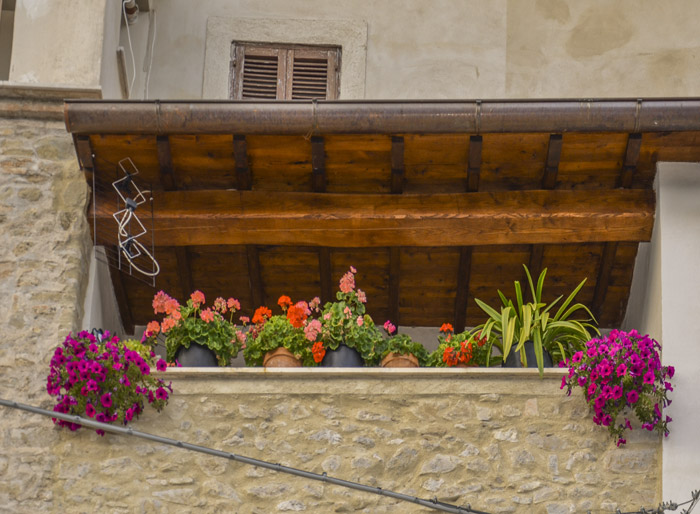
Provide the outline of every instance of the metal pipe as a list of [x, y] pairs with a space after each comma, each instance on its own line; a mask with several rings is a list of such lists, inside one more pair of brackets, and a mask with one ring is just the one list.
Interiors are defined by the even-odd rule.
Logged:
[[436, 499], [428, 500], [396, 492], [328, 476], [302, 470], [214, 449], [152, 434], [134, 430], [130, 427], [121, 427], [99, 422], [73, 415], [56, 412], [21, 403], [0, 398], [0, 405], [70, 422], [120, 435], [133, 436], [151, 441], [230, 460], [310, 479], [361, 491], [375, 494], [413, 503], [439, 511], [458, 514], [472, 513], [477, 514], [490, 514], [483, 511], [473, 510], [470, 506], [462, 507], [441, 502]]
[[433, 101], [140, 101], [66, 101], [64, 112], [67, 130], [75, 134], [293, 134], [309, 135], [341, 133], [364, 134], [439, 133], [505, 133], [524, 132], [537, 133], [590, 132], [626, 132], [700, 131], [700, 98], [678, 99], [628, 99]]

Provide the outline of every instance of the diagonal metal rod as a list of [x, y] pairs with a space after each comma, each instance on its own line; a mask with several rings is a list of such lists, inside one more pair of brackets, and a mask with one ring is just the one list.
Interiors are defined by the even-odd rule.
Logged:
[[439, 511], [458, 514], [489, 514], [488, 512], [472, 509], [470, 505], [462, 507], [438, 501], [437, 499], [425, 499], [337, 478], [289, 467], [202, 446], [135, 430], [130, 427], [119, 427], [68, 414], [60, 413], [0, 398], [0, 405], [70, 422], [120, 435], [132, 436], [197, 452], [228, 459], [238, 462], [344, 487], [413, 503]]

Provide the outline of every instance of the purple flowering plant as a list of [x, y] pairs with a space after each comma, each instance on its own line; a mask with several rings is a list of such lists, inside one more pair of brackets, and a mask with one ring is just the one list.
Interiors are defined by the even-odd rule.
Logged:
[[[142, 414], [146, 402], [159, 412], [165, 407], [172, 392], [171, 386], [150, 374], [153, 366], [159, 371], [165, 371], [167, 367], [165, 360], [157, 358], [151, 346], [137, 341], [122, 341], [106, 332], [100, 341], [88, 331], [82, 331], [75, 337], [70, 333], [61, 345], [57, 346], [50, 363], [50, 370], [47, 380], [47, 392], [57, 399], [53, 411], [92, 418], [99, 422], [125, 424]], [[82, 425], [53, 418], [54, 423], [74, 431]], [[98, 429], [97, 433], [104, 436], [104, 431]]]
[[592, 339], [585, 343], [584, 349], [575, 353], [559, 366], [569, 367], [569, 373], [562, 378], [561, 389], [567, 388], [568, 396], [574, 387], [581, 387], [586, 400], [594, 413], [593, 421], [598, 425], [607, 426], [612, 436], [617, 438], [617, 446], [627, 443], [623, 436], [625, 430], [632, 430], [632, 425], [626, 414], [633, 411], [644, 429], [651, 431], [655, 430], [668, 436], [668, 424], [673, 420], [668, 416], [664, 416], [662, 410], [672, 402], [666, 397], [673, 389], [670, 379], [674, 376], [674, 366], [662, 366], [660, 356], [661, 345], [648, 335], [641, 336], [635, 329], [629, 332], [614, 330], [604, 337]]

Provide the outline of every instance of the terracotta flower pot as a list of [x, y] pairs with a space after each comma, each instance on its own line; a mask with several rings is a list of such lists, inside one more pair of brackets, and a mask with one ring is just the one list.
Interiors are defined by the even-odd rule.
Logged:
[[404, 355], [393, 352], [389, 352], [382, 360], [381, 363], [381, 367], [419, 367], [419, 363], [417, 358], [412, 354], [408, 354]]
[[283, 347], [281, 347], [266, 353], [263, 362], [263, 367], [302, 367], [301, 361], [294, 356], [290, 351]]

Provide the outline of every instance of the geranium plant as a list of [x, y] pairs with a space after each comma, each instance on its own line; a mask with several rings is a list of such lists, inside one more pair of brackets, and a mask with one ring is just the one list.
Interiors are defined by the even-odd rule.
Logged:
[[[75, 337], [69, 334], [61, 345], [56, 348], [50, 364], [50, 372], [47, 378], [47, 392], [58, 400], [53, 411], [94, 418], [97, 422], [127, 424], [142, 413], [146, 402], [158, 411], [164, 408], [172, 391], [170, 385], [150, 374], [153, 365], [161, 372], [167, 369], [165, 360], [157, 358], [150, 345], [135, 341], [121, 341], [115, 336], [111, 338], [107, 331], [101, 341], [89, 332], [82, 331]], [[53, 418], [55, 423], [75, 431], [82, 425]], [[104, 436], [104, 431], [98, 429], [97, 433]]]
[[248, 332], [246, 345], [243, 351], [246, 364], [250, 366], [262, 366], [266, 353], [281, 347], [285, 348], [297, 358], [305, 366], [314, 366], [320, 363], [325, 353], [324, 349], [319, 350], [318, 345], [314, 346], [322, 325], [317, 320], [312, 318], [312, 309], [317, 311], [320, 300], [316, 298], [310, 302], [301, 301], [293, 303], [289, 296], [283, 295], [278, 299], [278, 304], [285, 314], [273, 316], [271, 310], [266, 307], [261, 307], [257, 309], [253, 317], [253, 325]]
[[424, 346], [419, 342], [415, 341], [407, 334], [398, 334], [396, 326], [387, 319], [383, 327], [389, 337], [378, 342], [375, 351], [379, 361], [383, 360], [389, 353], [395, 353], [401, 355], [412, 355], [416, 357], [420, 366], [426, 366], [428, 358], [428, 353]]
[[635, 330], [628, 332], [613, 330], [606, 337], [593, 339], [585, 343], [585, 349], [577, 352], [562, 365], [569, 367], [569, 374], [562, 378], [561, 388], [567, 388], [568, 396], [575, 387], [581, 387], [586, 400], [594, 413], [593, 421], [598, 425], [607, 426], [612, 436], [616, 437], [618, 446], [627, 443], [623, 436], [625, 430], [633, 430], [627, 414], [633, 412], [646, 430], [655, 430], [668, 436], [668, 424], [672, 418], [663, 415], [662, 409], [672, 403], [666, 396], [673, 388], [669, 380], [674, 376], [674, 367], [662, 366], [659, 352], [662, 348], [658, 342], [647, 335], [642, 336]]
[[161, 290], [154, 297], [152, 305], [155, 314], [165, 314], [162, 322], [152, 321], [147, 325], [146, 332], [147, 337], [155, 337], [161, 332], [165, 338], [166, 354], [167, 362], [174, 362], [177, 351], [181, 348], [188, 349], [193, 342], [208, 348], [214, 352], [220, 366], [227, 366], [232, 358], [236, 357], [243, 344], [243, 338], [233, 321], [233, 316], [240, 308], [240, 303], [234, 298], [225, 299], [219, 297], [214, 302], [213, 307], [205, 307], [205, 295], [200, 291], [195, 291], [184, 306]]
[[440, 329], [440, 334], [438, 337], [439, 344], [437, 349], [431, 353], [428, 359], [428, 365], [435, 367], [448, 367], [465, 366], [469, 367], [478, 366], [488, 366], [490, 362], [491, 345], [486, 345], [487, 341], [486, 337], [481, 337], [480, 333], [474, 333], [467, 331], [455, 334], [453, 326], [448, 323], [443, 323]]
[[357, 271], [354, 267], [350, 267], [349, 271], [344, 274], [339, 283], [339, 290], [336, 294], [337, 301], [324, 304], [320, 321], [322, 328], [320, 339], [324, 343], [324, 347], [330, 350], [335, 350], [342, 344], [354, 349], [359, 352], [366, 365], [370, 366], [376, 364], [378, 360], [376, 345], [381, 342], [382, 336], [372, 319], [366, 312], [365, 305], [367, 301], [366, 294], [360, 289], [356, 289], [355, 276]]

